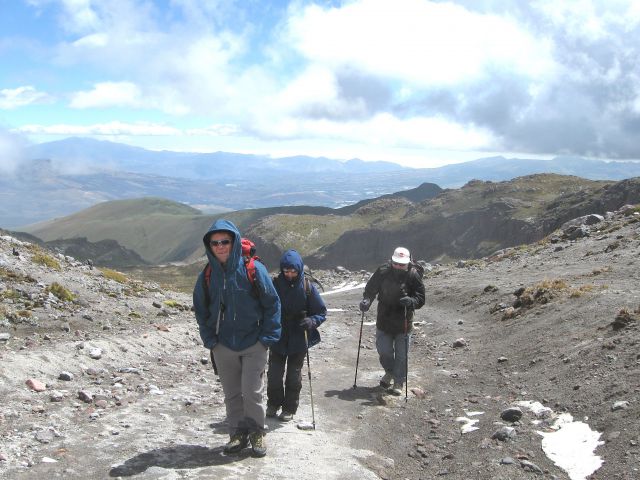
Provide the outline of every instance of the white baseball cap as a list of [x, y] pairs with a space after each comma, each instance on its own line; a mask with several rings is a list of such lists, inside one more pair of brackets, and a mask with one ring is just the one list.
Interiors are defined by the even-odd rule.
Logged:
[[396, 263], [401, 264], [406, 264], [410, 263], [410, 254], [409, 250], [403, 247], [397, 247], [394, 251], [391, 260]]

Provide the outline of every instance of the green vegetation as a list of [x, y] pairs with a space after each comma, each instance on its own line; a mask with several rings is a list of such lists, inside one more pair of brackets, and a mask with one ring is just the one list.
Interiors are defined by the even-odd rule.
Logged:
[[37, 282], [33, 277], [19, 273], [17, 273], [2, 267], [0, 267], [0, 278], [20, 281], [22, 282], [35, 283]]
[[0, 298], [5, 299], [14, 299], [12, 300], [18, 299], [21, 297], [20, 293], [17, 291], [12, 289], [8, 289], [1, 292], [0, 293]]
[[192, 293], [198, 275], [204, 267], [204, 263], [195, 263], [187, 265], [169, 265], [161, 267], [156, 266], [142, 267], [138, 267], [126, 270], [128, 275], [137, 279], [147, 282], [154, 282], [160, 285], [164, 289], [176, 290], [185, 293]]
[[128, 280], [127, 276], [120, 272], [107, 268], [98, 268], [104, 274], [105, 278], [110, 279], [122, 284], [126, 284], [129, 280]]
[[582, 296], [583, 294], [591, 292], [596, 288], [595, 286], [591, 284], [586, 284], [588, 285], [583, 285], [577, 288], [573, 288], [570, 290], [569, 297], [572, 298], [578, 298]]
[[75, 296], [66, 288], [60, 284], [54, 281], [46, 290], [51, 293], [59, 299], [63, 301], [70, 302], [74, 300]]
[[[136, 252], [146, 261], [156, 265], [179, 261], [187, 263], [197, 262], [203, 255], [202, 235], [215, 219], [223, 217], [233, 221], [244, 235], [265, 242], [270, 248], [264, 256], [273, 255], [273, 251], [294, 248], [305, 257], [321, 252], [353, 231], [376, 229], [378, 236], [405, 234], [408, 230], [443, 236], [428, 247], [432, 255], [429, 261], [459, 257], [476, 258], [488, 255], [502, 248], [511, 247], [509, 241], [524, 242], [535, 241], [544, 233], [540, 227], [549, 224], [546, 220], [560, 218], [569, 212], [587, 208], [589, 200], [606, 195], [604, 187], [614, 182], [594, 181], [566, 175], [537, 174], [499, 182], [471, 181], [461, 188], [441, 191], [436, 197], [415, 204], [402, 197], [386, 197], [367, 202], [353, 209], [333, 210], [322, 207], [276, 207], [206, 215], [188, 206], [159, 198], [148, 198], [105, 202], [70, 216], [31, 227], [27, 230], [45, 240], [60, 238], [85, 237], [90, 241], [113, 239], [123, 246]], [[140, 267], [140, 279], [155, 281], [162, 285], [177, 285], [181, 291], [191, 291], [199, 268], [169, 265], [163, 269]], [[467, 244], [476, 246], [459, 248], [453, 253], [447, 235], [467, 235]], [[536, 246], [517, 247], [504, 252], [502, 258], [544, 246], [548, 238]], [[452, 227], [448, 233], [443, 224]]]
[[32, 258], [32, 261], [37, 264], [43, 265], [56, 270], [61, 271], [61, 265], [56, 259], [45, 253], [35, 253]]

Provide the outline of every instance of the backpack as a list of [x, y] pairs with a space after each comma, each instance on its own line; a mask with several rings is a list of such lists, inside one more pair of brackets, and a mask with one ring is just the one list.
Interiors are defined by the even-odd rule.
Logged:
[[[246, 270], [247, 277], [252, 287], [252, 295], [257, 298], [259, 294], [257, 280], [255, 261], [261, 261], [260, 257], [256, 255], [256, 246], [252, 241], [246, 238], [241, 238], [241, 244], [242, 256]], [[211, 266], [208, 262], [203, 270], [203, 275], [204, 279], [203, 286], [205, 295], [206, 303], [210, 303], [209, 290], [211, 279], [211, 274], [212, 270]]]
[[[424, 276], [424, 268], [420, 263], [414, 262], [412, 258], [409, 264], [408, 271], [414, 270], [420, 279], [422, 280]], [[382, 271], [380, 272], [384, 275], [393, 268], [389, 262], [388, 262], [377, 268]]]
[[413, 258], [410, 263], [410, 269], [414, 269], [418, 275], [420, 279], [423, 279], [424, 275], [424, 266], [417, 262], [413, 262]]

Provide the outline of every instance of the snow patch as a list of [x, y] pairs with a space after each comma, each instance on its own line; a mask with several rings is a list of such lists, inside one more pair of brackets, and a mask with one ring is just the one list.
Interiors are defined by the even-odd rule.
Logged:
[[[560, 468], [566, 472], [571, 480], [584, 480], [603, 465], [603, 460], [598, 456], [594, 454], [596, 448], [605, 442], [599, 440], [601, 433], [593, 430], [584, 422], [574, 421], [571, 414], [565, 413], [558, 415], [549, 408], [543, 406], [540, 402], [522, 401], [517, 404], [528, 409], [538, 418], [555, 418], [554, 423], [550, 426], [551, 432], [536, 431], [542, 438], [542, 448], [546, 455]], [[543, 423], [538, 420], [531, 423], [538, 424]]]
[[479, 421], [479, 419], [472, 419], [465, 417], [457, 417], [455, 420], [460, 423], [464, 423], [461, 427], [461, 433], [463, 434], [471, 432], [479, 429], [480, 428], [475, 426]]
[[552, 426], [553, 432], [537, 432], [543, 437], [542, 448], [546, 455], [559, 467], [566, 471], [571, 480], [584, 480], [603, 465], [601, 457], [594, 454], [596, 448], [605, 443], [599, 440], [601, 433], [592, 430], [586, 423], [574, 420], [570, 414], [564, 413], [557, 418]]
[[342, 292], [359, 289], [366, 287], [366, 282], [362, 283], [359, 283], [355, 281], [349, 282], [344, 282], [338, 285], [331, 290], [327, 292], [322, 292], [321, 295], [324, 296]]

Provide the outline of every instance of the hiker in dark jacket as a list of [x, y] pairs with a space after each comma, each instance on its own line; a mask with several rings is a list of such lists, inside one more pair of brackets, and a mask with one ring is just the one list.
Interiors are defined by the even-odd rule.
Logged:
[[[326, 307], [315, 286], [305, 277], [303, 260], [296, 250], [287, 250], [280, 259], [280, 273], [274, 280], [274, 284], [281, 301], [282, 334], [279, 341], [271, 346], [269, 357], [266, 416], [276, 417], [278, 410], [283, 407], [278, 419], [289, 422], [298, 410], [299, 396], [302, 385], [302, 370], [307, 348], [320, 342], [320, 335], [317, 329], [326, 319]], [[307, 331], [308, 345], [304, 337]], [[286, 368], [286, 376], [283, 386], [283, 378]]]
[[[410, 253], [406, 248], [398, 247], [394, 252], [389, 263], [378, 268], [366, 284], [362, 300], [359, 305], [362, 312], [366, 312], [377, 295], [378, 300], [376, 326], [376, 344], [379, 360], [385, 372], [380, 382], [381, 386], [396, 395], [401, 395], [406, 377], [406, 361], [408, 353], [408, 336], [413, 328], [412, 321], [415, 310], [421, 308], [425, 302], [425, 289], [421, 276], [410, 261]], [[393, 389], [391, 384], [393, 379]]]
[[210, 280], [206, 282], [204, 271], [199, 274], [193, 293], [193, 303], [200, 333], [205, 348], [210, 349], [217, 368], [224, 392], [228, 426], [230, 431], [230, 440], [225, 446], [224, 453], [236, 453], [248, 446], [250, 441], [255, 456], [266, 455], [265, 428], [265, 409], [263, 405], [263, 379], [269, 347], [280, 339], [280, 301], [265, 267], [260, 262], [255, 262], [256, 279], [253, 285], [247, 275], [247, 268], [241, 253], [241, 235], [234, 223], [224, 220], [216, 220], [203, 239], [211, 271]]

